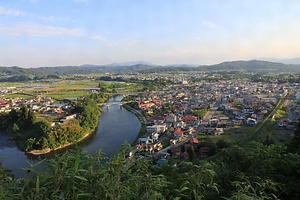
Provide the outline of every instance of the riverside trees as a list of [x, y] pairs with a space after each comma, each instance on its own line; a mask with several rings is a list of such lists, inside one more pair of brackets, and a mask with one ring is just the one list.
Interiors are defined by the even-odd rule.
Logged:
[[96, 103], [105, 99], [100, 95], [95, 94], [85, 98], [78, 100], [75, 106], [75, 111], [77, 112], [78, 118], [70, 120], [60, 125], [55, 128], [51, 128], [50, 122], [43, 120], [37, 120], [33, 111], [28, 109], [24, 104], [19, 111], [13, 109], [9, 114], [0, 114], [0, 125], [1, 129], [7, 130], [10, 132], [11, 136], [16, 142], [21, 150], [28, 151], [35, 150], [54, 149], [60, 146], [78, 141], [85, 135], [95, 130], [98, 124], [98, 120], [101, 113], [101, 108]]

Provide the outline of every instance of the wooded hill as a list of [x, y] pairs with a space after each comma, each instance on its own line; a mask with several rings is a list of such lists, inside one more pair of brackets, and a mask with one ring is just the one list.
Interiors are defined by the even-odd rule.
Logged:
[[246, 72], [255, 72], [270, 73], [289, 72], [300, 73], [300, 65], [290, 65], [279, 63], [255, 60], [249, 61], [238, 61], [224, 62], [219, 64], [213, 65], [204, 65], [196, 67], [191, 66], [187, 65], [165, 66], [158, 66], [143, 64], [139, 64], [128, 66], [114, 66], [106, 65], [108, 66], [94, 65], [71, 66], [53, 67], [27, 68], [11, 67], [0, 67], [0, 81], [25, 81], [31, 79], [60, 78], [58, 76], [81, 74], [86, 74], [113, 73], [133, 73], [131, 72], [150, 73], [172, 72], [181, 71], [223, 71], [238, 70]]

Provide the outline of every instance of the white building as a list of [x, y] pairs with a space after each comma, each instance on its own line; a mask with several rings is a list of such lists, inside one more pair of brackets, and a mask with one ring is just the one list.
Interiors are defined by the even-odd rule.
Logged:
[[146, 127], [146, 131], [148, 134], [151, 133], [162, 133], [166, 131], [166, 126], [165, 124], [163, 125], [158, 125], [148, 126]]

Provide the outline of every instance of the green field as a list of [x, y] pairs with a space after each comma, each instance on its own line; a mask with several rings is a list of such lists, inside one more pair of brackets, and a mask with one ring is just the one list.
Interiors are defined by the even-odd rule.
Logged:
[[72, 89], [71, 91], [65, 90], [57, 90], [59, 91], [55, 91], [41, 94], [40, 96], [45, 97], [50, 97], [58, 100], [62, 100], [66, 98], [76, 98], [82, 96], [86, 96], [91, 94], [91, 92], [83, 90], [73, 91]]
[[75, 89], [90, 88], [94, 88], [98, 87], [98, 83], [92, 80], [80, 80], [76, 81], [70, 80], [65, 80], [53, 85], [55, 88], [66, 89]]
[[5, 93], [4, 98], [19, 98], [28, 99], [34, 97], [34, 96], [30, 94], [20, 93], [15, 93], [11, 94], [6, 94]]
[[225, 133], [221, 135], [210, 135], [206, 137], [212, 142], [215, 143], [220, 140], [223, 140], [229, 143], [234, 144], [238, 142], [240, 140], [246, 136], [242, 133]]

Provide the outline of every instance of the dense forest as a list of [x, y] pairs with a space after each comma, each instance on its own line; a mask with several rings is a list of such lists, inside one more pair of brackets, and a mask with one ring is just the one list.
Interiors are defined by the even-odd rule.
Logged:
[[13, 139], [21, 150], [26, 151], [50, 149], [54, 149], [61, 146], [78, 141], [87, 134], [95, 130], [98, 124], [98, 120], [101, 113], [101, 108], [96, 104], [105, 100], [105, 98], [99, 94], [92, 94], [91, 96], [80, 99], [74, 104], [74, 112], [77, 116], [76, 118], [59, 125], [55, 128], [51, 128], [50, 123], [45, 120], [37, 120], [34, 112], [23, 104], [20, 110], [13, 110], [8, 113], [4, 113], [0, 114], [0, 128], [8, 131]]

